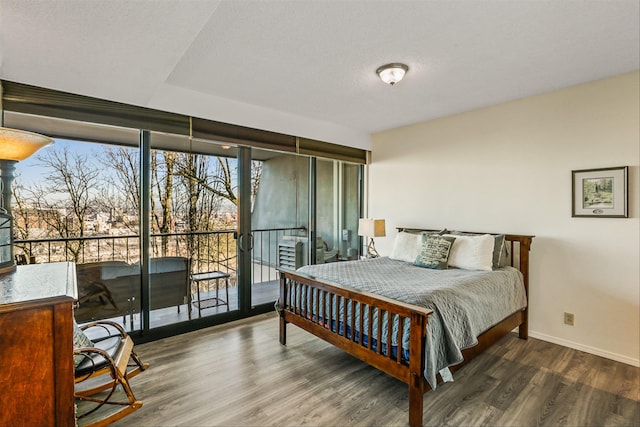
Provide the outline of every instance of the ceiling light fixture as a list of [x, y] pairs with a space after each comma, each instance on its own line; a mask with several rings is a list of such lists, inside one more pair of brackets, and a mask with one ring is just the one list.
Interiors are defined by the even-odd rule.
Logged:
[[390, 85], [393, 85], [403, 79], [404, 76], [409, 69], [407, 65], [400, 63], [389, 63], [391, 64], [386, 64], [379, 67], [376, 72], [382, 81]]

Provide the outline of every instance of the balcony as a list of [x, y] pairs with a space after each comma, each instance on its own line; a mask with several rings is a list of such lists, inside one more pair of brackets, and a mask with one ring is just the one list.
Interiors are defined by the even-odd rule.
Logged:
[[[41, 263], [72, 261], [76, 263], [79, 297], [75, 315], [79, 323], [100, 319], [111, 319], [119, 322], [130, 331], [141, 327], [140, 284], [140, 236], [128, 235], [22, 240], [14, 240], [15, 254], [18, 259]], [[202, 317], [239, 309], [238, 263], [235, 230], [220, 230], [216, 231], [162, 234], [152, 234], [149, 242], [150, 322], [152, 328], [185, 321], [199, 317], [200, 313], [195, 306], [198, 284], [190, 280], [191, 275], [211, 271], [219, 271], [229, 275], [228, 280], [220, 280], [218, 292], [222, 295], [228, 304], [202, 309]], [[272, 228], [252, 231], [255, 244], [252, 254], [251, 275], [251, 306], [275, 302], [278, 296], [278, 247], [284, 241], [294, 236], [298, 239], [307, 232], [305, 228]], [[200, 300], [212, 297], [215, 291], [214, 283], [200, 283]]]

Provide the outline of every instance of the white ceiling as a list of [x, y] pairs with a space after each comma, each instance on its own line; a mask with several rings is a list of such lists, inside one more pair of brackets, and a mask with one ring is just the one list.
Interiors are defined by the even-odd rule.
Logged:
[[[567, 0], [465, 0], [382, 1], [370, 0], [221, 0], [0, 0], [0, 78], [80, 94], [369, 149], [371, 133], [478, 108], [640, 69], [640, 2], [636, 0], [571, 1]], [[374, 70], [386, 62], [404, 62], [411, 68], [403, 81], [392, 87], [381, 83]]]

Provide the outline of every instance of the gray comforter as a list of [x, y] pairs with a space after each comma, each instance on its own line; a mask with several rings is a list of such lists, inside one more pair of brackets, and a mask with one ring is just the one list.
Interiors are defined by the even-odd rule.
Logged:
[[[425, 377], [432, 388], [436, 388], [436, 374], [440, 372], [444, 380], [453, 380], [448, 367], [464, 361], [461, 351], [477, 344], [477, 336], [512, 314], [526, 307], [526, 298], [522, 275], [516, 268], [506, 267], [493, 271], [473, 271], [457, 269], [435, 270], [414, 266], [410, 263], [382, 257], [359, 261], [339, 262], [301, 267], [299, 272], [340, 285], [344, 285], [434, 310], [428, 321], [425, 357]], [[403, 337], [403, 348], [409, 348], [408, 324]], [[397, 337], [397, 330], [392, 337]]]

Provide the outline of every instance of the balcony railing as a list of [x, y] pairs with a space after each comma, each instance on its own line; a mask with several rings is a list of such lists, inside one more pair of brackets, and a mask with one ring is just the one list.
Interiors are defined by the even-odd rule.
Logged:
[[[78, 307], [74, 313], [78, 321], [87, 321], [105, 318], [122, 318], [124, 324], [133, 327], [134, 319], [140, 312], [139, 266], [141, 253], [140, 235], [126, 235], [18, 240], [14, 241], [14, 252], [18, 258], [40, 263], [71, 261], [76, 263], [78, 275]], [[186, 312], [190, 319], [192, 297], [198, 289], [189, 279], [189, 274], [213, 271], [221, 271], [229, 274], [229, 280], [223, 283], [233, 289], [237, 283], [237, 249], [235, 230], [219, 230], [206, 232], [152, 234], [149, 241], [151, 298], [151, 312], [177, 306], [177, 316], [185, 315], [180, 306], [188, 305]], [[269, 302], [278, 296], [269, 290], [277, 280], [278, 256], [278, 245], [289, 236], [304, 236], [307, 229], [294, 227], [252, 230], [254, 246], [252, 253], [252, 289], [259, 295], [266, 299], [257, 303]], [[232, 301], [227, 301], [228, 308], [238, 305]]]
[[[140, 236], [135, 234], [121, 235], [34, 239], [18, 239], [14, 241], [14, 252], [17, 258], [23, 259], [30, 263], [42, 263], [70, 261], [80, 264], [109, 261], [122, 261], [132, 265], [140, 262]], [[190, 260], [191, 274], [215, 270], [228, 272], [232, 277], [233, 284], [237, 273], [237, 248], [234, 230], [217, 230], [213, 231], [155, 234], [150, 235], [149, 252], [151, 258], [164, 257], [185, 257]], [[276, 280], [275, 272], [265, 277], [265, 272], [279, 268], [277, 252], [279, 244], [287, 236], [306, 234], [306, 227], [290, 227], [252, 230], [254, 241], [260, 243], [254, 247], [252, 256], [254, 282]]]

